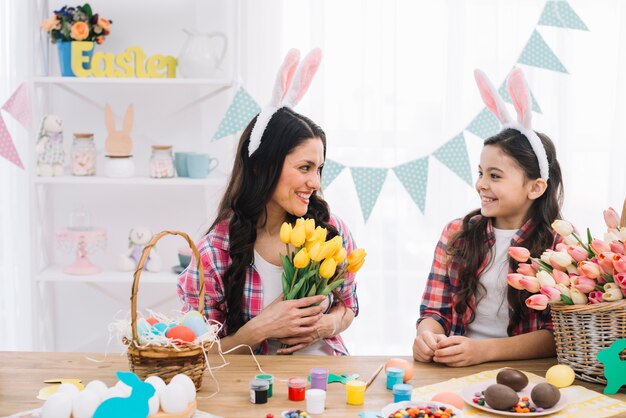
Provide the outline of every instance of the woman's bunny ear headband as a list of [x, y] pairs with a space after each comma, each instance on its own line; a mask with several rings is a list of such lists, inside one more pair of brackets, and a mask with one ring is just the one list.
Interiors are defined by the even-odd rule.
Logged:
[[293, 108], [302, 98], [307, 91], [320, 64], [322, 56], [322, 51], [318, 48], [314, 48], [309, 53], [299, 65], [300, 57], [300, 52], [296, 49], [289, 50], [279, 70], [275, 83], [271, 100], [269, 104], [261, 111], [251, 132], [248, 150], [249, 157], [259, 148], [263, 134], [271, 118], [276, 111], [283, 107]]
[[547, 181], [549, 177], [549, 165], [545, 149], [539, 137], [532, 128], [532, 105], [530, 92], [521, 69], [515, 67], [509, 75], [507, 81], [507, 85], [512, 101], [517, 113], [517, 123], [511, 118], [503, 101], [498, 92], [491, 83], [485, 74], [480, 70], [475, 70], [474, 75], [482, 98], [485, 104], [494, 114], [500, 122], [504, 129], [511, 128], [519, 131], [527, 138], [537, 158], [539, 165], [541, 178]]

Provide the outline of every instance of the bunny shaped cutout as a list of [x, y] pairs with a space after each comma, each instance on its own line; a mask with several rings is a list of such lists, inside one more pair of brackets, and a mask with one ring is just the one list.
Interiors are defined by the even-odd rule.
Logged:
[[121, 381], [132, 388], [131, 396], [127, 397], [115, 397], [105, 400], [95, 411], [93, 418], [106, 418], [115, 417], [138, 418], [146, 418], [149, 413], [149, 399], [155, 394], [155, 389], [150, 383], [146, 383], [140, 380], [138, 376], [131, 372], [127, 372], [117, 371], [117, 376]]
[[289, 50], [281, 66], [277, 75], [270, 103], [262, 110], [258, 117], [250, 135], [250, 140], [248, 148], [248, 155], [250, 156], [259, 148], [263, 134], [271, 118], [276, 111], [283, 107], [287, 107], [292, 108], [298, 104], [308, 89], [321, 62], [322, 52], [318, 47], [309, 52], [300, 65], [298, 65], [300, 60], [300, 52], [296, 49]]
[[132, 140], [130, 134], [133, 125], [134, 115], [134, 109], [132, 103], [128, 108], [123, 120], [123, 126], [121, 131], [116, 129], [115, 117], [109, 104], [106, 104], [104, 109], [105, 113], [105, 123], [108, 133], [105, 143], [106, 155], [110, 157], [128, 157], [132, 155]]
[[549, 177], [549, 165], [545, 149], [540, 139], [532, 127], [532, 101], [530, 91], [525, 80], [523, 72], [519, 67], [512, 70], [507, 79], [507, 87], [517, 114], [517, 122], [513, 120], [509, 114], [505, 104], [500, 95], [483, 71], [477, 69], [474, 73], [475, 79], [484, 103], [500, 122], [504, 130], [509, 128], [517, 130], [527, 138], [537, 158], [539, 165], [541, 178], [547, 181]]

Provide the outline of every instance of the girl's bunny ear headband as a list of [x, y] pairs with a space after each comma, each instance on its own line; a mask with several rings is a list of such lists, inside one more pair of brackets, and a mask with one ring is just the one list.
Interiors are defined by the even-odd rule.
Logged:
[[487, 77], [485, 73], [478, 69], [473, 72], [482, 98], [485, 104], [494, 114], [500, 122], [504, 130], [508, 128], [517, 130], [527, 138], [537, 158], [539, 165], [541, 178], [547, 181], [549, 177], [549, 165], [545, 149], [540, 139], [533, 129], [531, 124], [532, 118], [532, 105], [530, 92], [521, 69], [515, 67], [509, 75], [507, 81], [507, 85], [512, 101], [517, 113], [517, 123], [511, 118], [503, 101], [499, 94]]
[[320, 64], [322, 56], [322, 51], [318, 48], [314, 48], [309, 53], [299, 65], [300, 57], [300, 52], [296, 49], [289, 50], [279, 70], [275, 83], [271, 100], [269, 104], [261, 111], [251, 132], [248, 150], [249, 157], [259, 148], [263, 134], [271, 118], [276, 111], [283, 107], [293, 108], [302, 98], [307, 91]]

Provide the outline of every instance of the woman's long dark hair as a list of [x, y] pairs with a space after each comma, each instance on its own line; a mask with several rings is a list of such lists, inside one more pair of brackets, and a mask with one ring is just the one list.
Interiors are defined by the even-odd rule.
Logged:
[[[266, 205], [271, 199], [281, 174], [285, 158], [295, 148], [310, 138], [318, 138], [323, 142], [324, 158], [326, 154], [326, 137], [324, 131], [312, 121], [288, 108], [283, 107], [272, 116], [263, 134], [259, 148], [249, 157], [248, 150], [250, 135], [256, 121], [256, 116], [242, 133], [228, 186], [218, 208], [218, 214], [210, 230], [222, 221], [228, 220], [231, 264], [223, 275], [224, 297], [218, 304], [225, 317], [225, 331], [229, 335], [237, 331], [245, 322], [242, 304], [247, 269], [253, 262], [255, 244], [258, 226], [266, 221]], [[329, 239], [338, 234], [337, 229], [328, 224], [330, 214], [328, 205], [316, 190], [310, 197], [307, 214], [303, 217], [315, 219], [316, 224], [327, 229]], [[285, 221], [295, 223], [296, 216], [287, 213]]]
[[[487, 240], [487, 226], [490, 218], [482, 217], [470, 222], [473, 217], [480, 214], [482, 210], [478, 209], [471, 212], [464, 217], [462, 230], [452, 239], [447, 253], [460, 261], [459, 281], [460, 285], [455, 296], [455, 311], [461, 316], [470, 308], [472, 322], [476, 314], [468, 302], [476, 295], [478, 288], [483, 286], [479, 282], [479, 271], [490, 250], [485, 244]], [[556, 151], [553, 143], [547, 135], [537, 133], [546, 151], [549, 167], [549, 178], [546, 191], [532, 203], [525, 220], [532, 219], [534, 227], [518, 246], [528, 248], [532, 257], [539, 257], [543, 251], [553, 245], [554, 237], [551, 225], [554, 220], [562, 218], [560, 211], [563, 200], [563, 188], [561, 170], [556, 157]], [[516, 129], [506, 129], [484, 141], [484, 146], [497, 146], [521, 167], [527, 179], [534, 180], [540, 178], [540, 170], [537, 158], [527, 138]], [[530, 294], [525, 291], [519, 291], [509, 286], [507, 297], [513, 312], [507, 332], [510, 337], [514, 328], [528, 316], [524, 301]], [[510, 266], [515, 271], [518, 264], [510, 258]]]

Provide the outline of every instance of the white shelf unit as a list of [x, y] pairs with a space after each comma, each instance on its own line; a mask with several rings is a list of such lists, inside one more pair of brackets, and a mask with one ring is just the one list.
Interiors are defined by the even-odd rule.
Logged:
[[[33, 142], [30, 158], [31, 200], [31, 271], [33, 286], [35, 349], [45, 351], [104, 351], [109, 349], [107, 327], [122, 310], [128, 312], [133, 273], [116, 270], [116, 258], [126, 250], [129, 227], [148, 225], [154, 233], [167, 229], [187, 232], [194, 240], [202, 237], [213, 217], [227, 181], [229, 160], [233, 153], [233, 141], [209, 141], [239, 84], [239, 0], [184, 0], [185, 5], [195, 3], [200, 7], [210, 7], [209, 2], [228, 9], [232, 19], [228, 33], [230, 47], [228, 77], [189, 79], [58, 77], [49, 42], [37, 44], [44, 61], [43, 74], [31, 77], [34, 105], [34, 123], [31, 136], [36, 139], [43, 114], [56, 113], [64, 120], [64, 143], [68, 162], [73, 132], [94, 131], [98, 153], [97, 176], [85, 177], [70, 176], [68, 171], [61, 177], [36, 177], [36, 159]], [[90, 254], [89, 258], [104, 270], [100, 274], [85, 276], [68, 275], [62, 270], [75, 259], [74, 254], [64, 253], [55, 243], [55, 231], [68, 226], [70, 211], [83, 208], [91, 214], [92, 226], [107, 228], [107, 249], [103, 252]], [[102, 110], [106, 103], [111, 103], [119, 127], [128, 103], [135, 105], [135, 122], [131, 133], [137, 175], [123, 179], [103, 177], [105, 127]], [[184, 178], [158, 179], [147, 177], [150, 145], [172, 144], [175, 151], [207, 152], [219, 158], [221, 164], [205, 179]], [[140, 308], [168, 311], [180, 305], [175, 289], [177, 275], [171, 271], [178, 262], [176, 250], [186, 243], [179, 237], [165, 237], [156, 246], [163, 260], [163, 270], [157, 273], [144, 271], [141, 276]], [[37, 16], [46, 17], [61, 6], [61, 1], [37, 1]], [[121, 14], [127, 2], [90, 3], [95, 12], [116, 3]], [[174, 7], [169, 2], [139, 0], [153, 9]], [[111, 31], [121, 30], [117, 19]], [[101, 14], [112, 18], [111, 12]]]

